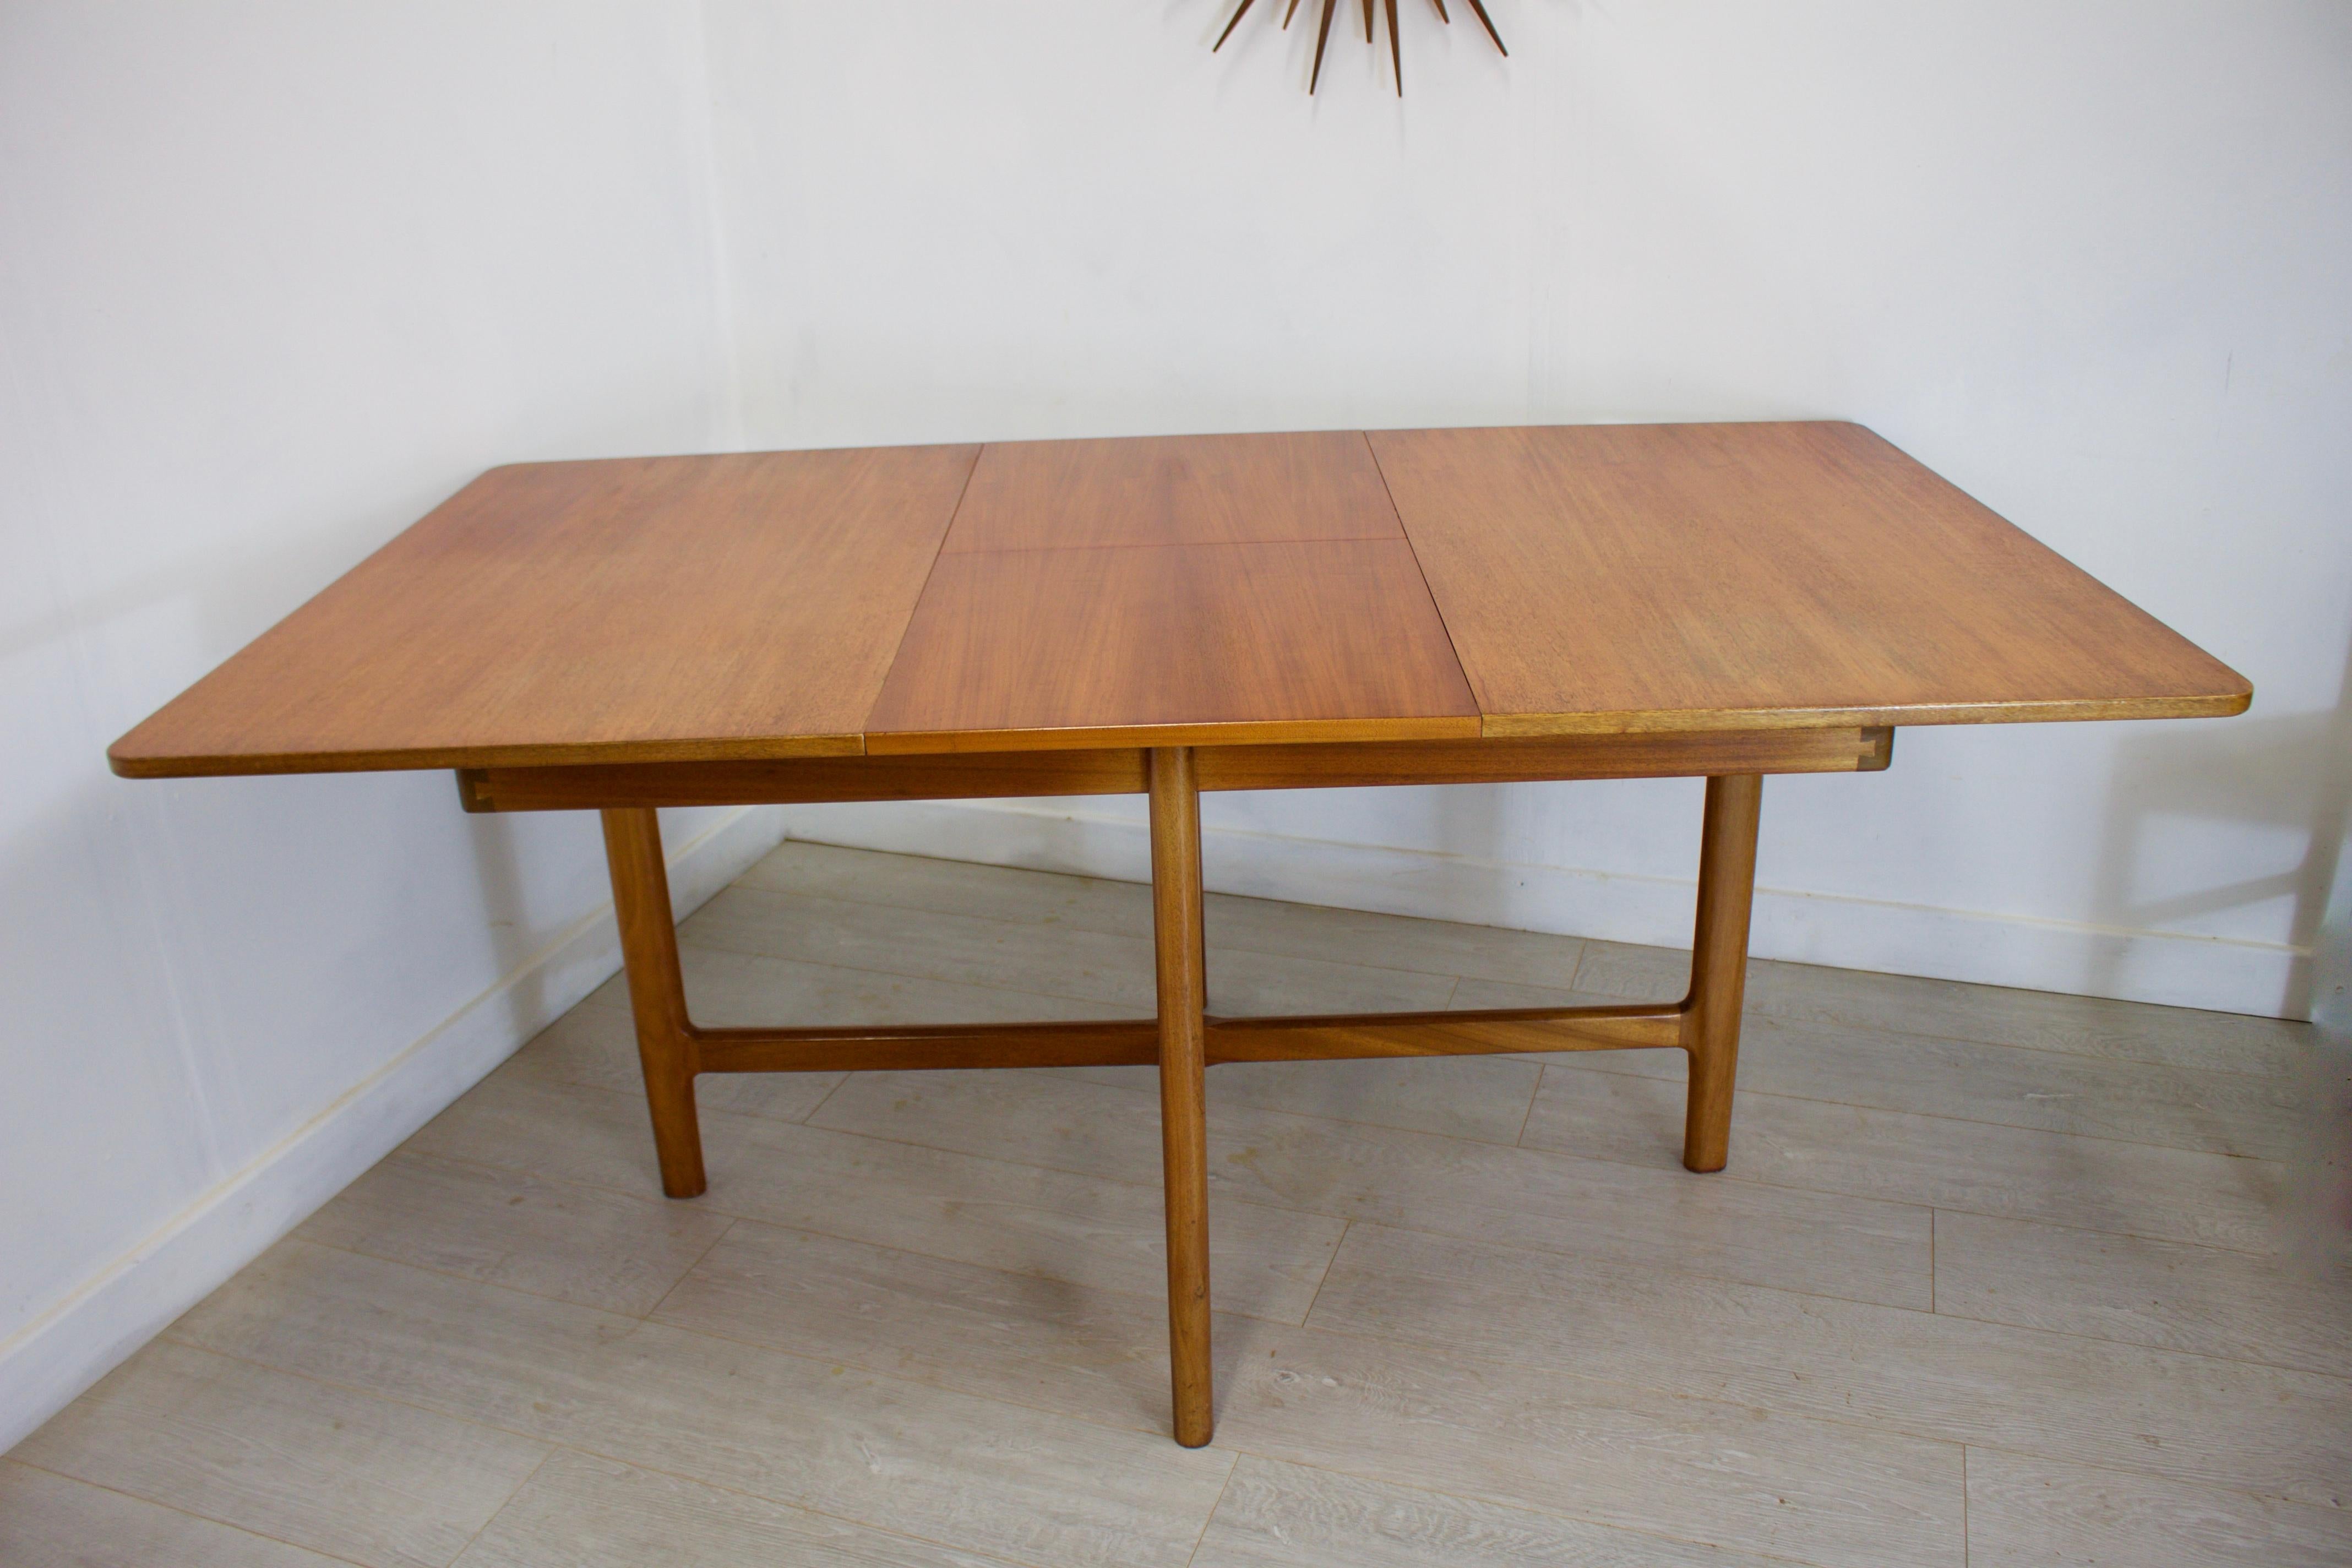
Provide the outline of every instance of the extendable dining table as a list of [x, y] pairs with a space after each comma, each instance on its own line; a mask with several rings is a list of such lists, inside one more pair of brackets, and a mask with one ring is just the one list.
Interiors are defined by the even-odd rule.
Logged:
[[[1685, 1166], [1713, 1173], [1727, 1163], [1763, 776], [1885, 769], [1899, 725], [2221, 716], [2249, 706], [2248, 681], [1865, 428], [1806, 422], [1336, 432], [1071, 440], [526, 463], [488, 471], [112, 745], [111, 766], [129, 778], [450, 768], [466, 811], [600, 811], [662, 1187], [679, 1199], [705, 1190], [694, 1081], [706, 1073], [1155, 1064], [1160, 1084], [1174, 1437], [1198, 1447], [1213, 1429], [1204, 1069], [1214, 1063], [1656, 1047], [1688, 1053]], [[1691, 983], [1679, 1003], [1364, 1016], [1226, 1017], [1207, 1015], [1199, 795], [1207, 791], [1680, 776], [1706, 778]], [[717, 1028], [693, 1023], [684, 990], [656, 808], [700, 805], [1118, 795], [1148, 795], [1157, 980], [1156, 1019], [919, 1026]]]

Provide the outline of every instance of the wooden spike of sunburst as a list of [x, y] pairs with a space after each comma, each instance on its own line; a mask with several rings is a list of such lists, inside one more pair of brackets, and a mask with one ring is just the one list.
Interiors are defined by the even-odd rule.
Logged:
[[1468, 0], [1469, 4], [1500, 53], [1507, 58], [1508, 52], [1492, 21], [1482, 0]]
[[1213, 47], [1213, 53], [1220, 50], [1255, 3], [1255, 0], [1242, 0], [1242, 3]]
[[[1323, 0], [1308, 89], [1310, 95], [1317, 91], [1331, 26], [1340, 0]], [[1390, 39], [1392, 69], [1398, 95], [1402, 97], [1402, 50], [1397, 0], [1383, 0]], [[1467, 0], [1470, 6], [1499, 53], [1507, 58], [1508, 52], [1483, 0]], [[1213, 53], [1221, 49], [1255, 4], [1255, 0], [1242, 0], [1212, 47]], [[1374, 0], [1362, 0], [1363, 23], [1368, 44], [1377, 47]], [[1287, 30], [1299, 6], [1299, 0], [1289, 0], [1281, 21], [1282, 29]], [[1444, 0], [1432, 0], [1440, 22], [1450, 26], [1451, 18]]]

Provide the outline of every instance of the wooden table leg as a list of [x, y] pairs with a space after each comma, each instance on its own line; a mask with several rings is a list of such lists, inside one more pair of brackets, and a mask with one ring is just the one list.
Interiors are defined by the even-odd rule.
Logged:
[[675, 1199], [699, 1195], [707, 1186], [694, 1096], [695, 1043], [690, 1032], [657, 816], [651, 807], [604, 808], [602, 816], [617, 919], [664, 1192]]
[[1727, 1163], [1754, 879], [1762, 780], [1758, 774], [1709, 777], [1706, 784], [1686, 1042], [1689, 1058], [1685, 1164], [1692, 1173], [1717, 1172]]
[[1208, 1443], [1213, 1427], [1204, 1100], [1205, 1031], [1205, 972], [1198, 795], [1193, 753], [1188, 747], [1150, 750], [1148, 763], [1169, 1282], [1170, 1334], [1174, 1433], [1180, 1445], [1193, 1448]]

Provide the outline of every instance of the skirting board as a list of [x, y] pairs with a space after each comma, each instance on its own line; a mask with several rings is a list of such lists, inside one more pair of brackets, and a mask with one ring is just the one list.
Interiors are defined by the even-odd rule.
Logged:
[[[521, 1046], [620, 970], [619, 941], [608, 901], [573, 922], [559, 937], [357, 1084], [279, 1143], [215, 1186], [0, 1346], [0, 1451], [4, 1453], [373, 1165]], [[722, 889], [782, 839], [782, 827], [776, 807], [741, 807], [667, 857], [674, 903], [682, 914]]]
[[[1751, 949], [1756, 957], [2261, 1016], [2303, 1017], [2309, 1008], [2311, 953], [2305, 949], [1757, 888]], [[1696, 887], [1691, 881], [1608, 874], [1203, 826], [1204, 878], [1212, 891], [1676, 948], [1689, 946]], [[1142, 822], [1039, 803], [986, 801], [783, 806], [788, 837], [828, 844], [1129, 880], [1149, 879], [1149, 847]]]

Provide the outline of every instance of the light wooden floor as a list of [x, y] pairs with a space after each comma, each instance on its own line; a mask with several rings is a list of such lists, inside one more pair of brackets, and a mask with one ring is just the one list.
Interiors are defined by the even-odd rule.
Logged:
[[[2341, 1104], [2341, 1077], [2305, 1026], [1771, 963], [1756, 964], [1729, 1172], [1681, 1172], [1679, 1065], [1671, 1053], [1218, 1068], [1210, 1076], [1220, 1417], [1216, 1446], [1187, 1453], [1168, 1440], [1156, 1106], [1149, 1069], [703, 1079], [711, 1190], [699, 1201], [661, 1199], [617, 980], [547, 1032], [307, 1224], [0, 1463], [0, 1563], [46, 1564], [741, 1564], [1529, 1565], [2310, 1564], [2352, 1563], [2352, 1294], [2291, 1218], [2337, 1130], [2306, 1106]], [[688, 982], [704, 1022], [1001, 1019], [1149, 1012], [1149, 900], [1134, 886], [788, 845], [686, 923]], [[1676, 952], [1223, 898], [1210, 906], [1213, 1007], [1229, 1011], [1407, 1009], [1675, 994]]]

